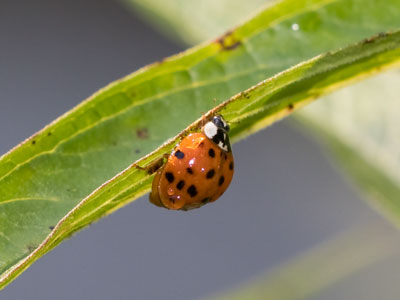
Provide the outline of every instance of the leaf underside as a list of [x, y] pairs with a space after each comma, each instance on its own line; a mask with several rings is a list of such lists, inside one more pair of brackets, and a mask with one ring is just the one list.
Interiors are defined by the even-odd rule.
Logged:
[[[135, 161], [143, 166], [152, 162], [171, 150], [179, 138], [199, 127], [199, 121], [192, 123], [205, 112], [214, 113], [218, 111], [231, 123], [233, 141], [243, 137], [278, 120], [320, 96], [348, 83], [398, 64], [400, 39], [399, 33], [382, 34], [341, 50], [317, 57], [262, 82], [257, 86], [226, 101], [222, 101], [268, 77], [316, 55], [354, 42], [364, 37], [399, 27], [400, 4], [392, 3], [389, 11], [384, 20], [371, 7], [380, 1], [315, 1], [284, 1], [263, 11], [248, 22], [217, 40], [142, 69], [108, 86], [0, 158], [0, 267], [1, 271], [0, 286], [4, 287], [34, 261], [74, 232], [142, 195], [148, 191], [152, 176], [130, 164]], [[304, 27], [296, 39], [291, 38], [294, 21]], [[361, 17], [369, 20], [369, 28], [359, 27], [357, 23]], [[172, 139], [156, 151], [143, 157], [164, 143], [167, 139]], [[211, 111], [215, 100], [221, 104]], [[320, 32], [324, 32], [327, 38], [322, 40]], [[122, 173], [108, 181], [111, 177], [125, 169]]]

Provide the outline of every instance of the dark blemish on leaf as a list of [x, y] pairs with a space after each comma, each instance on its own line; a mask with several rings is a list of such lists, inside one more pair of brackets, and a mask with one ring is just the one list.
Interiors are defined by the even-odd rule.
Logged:
[[222, 47], [222, 50], [233, 50], [242, 44], [241, 43], [234, 35], [234, 33], [233, 31], [229, 31], [215, 41], [217, 43]]
[[141, 128], [136, 131], [137, 137], [140, 139], [148, 139], [149, 137], [149, 133], [147, 128]]
[[135, 90], [131, 90], [129, 91], [129, 95], [131, 98], [135, 98], [136, 96], [136, 91]]
[[146, 170], [149, 175], [153, 174], [155, 172], [159, 169], [164, 165], [164, 158], [162, 157], [156, 161], [150, 164], [149, 166], [143, 167], [140, 166], [135, 164], [135, 167], [140, 170]]
[[49, 229], [52, 230], [56, 227], [54, 226], [49, 226]]
[[193, 185], [191, 185], [187, 190], [187, 192], [192, 198], [196, 196], [198, 192], [197, 191], [196, 187]]
[[363, 43], [366, 44], [372, 43], [376, 40], [376, 36], [372, 36], [374, 37], [367, 38], [363, 40]]
[[185, 155], [184, 154], [182, 151], [178, 150], [175, 152], [175, 156], [179, 159], [183, 159]]
[[36, 246], [31, 244], [29, 245], [27, 245], [27, 249], [29, 252], [33, 252], [36, 248]]
[[291, 111], [294, 109], [294, 106], [291, 102], [288, 106], [288, 110]]
[[34, 139], [32, 142], [32, 145], [35, 145], [36, 143], [36, 141]]
[[387, 34], [384, 32], [380, 32], [380, 33], [371, 37], [364, 39], [363, 42], [365, 44], [372, 43], [376, 41], [378, 39], [385, 37]]
[[142, 152], [138, 149], [136, 149], [135, 152], [136, 154], [140, 154], [138, 153]]
[[193, 169], [189, 167], [186, 169], [189, 174], [193, 174]]
[[50, 132], [48, 132], [47, 135], [50, 136], [53, 134]]

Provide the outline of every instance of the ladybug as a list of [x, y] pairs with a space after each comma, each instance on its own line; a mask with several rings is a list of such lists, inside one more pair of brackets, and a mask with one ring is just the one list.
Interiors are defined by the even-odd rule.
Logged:
[[157, 172], [153, 180], [150, 196], [150, 202], [158, 206], [174, 210], [188, 210], [200, 207], [207, 203], [217, 200], [225, 191], [228, 187], [232, 179], [234, 171], [234, 166], [233, 157], [228, 135], [229, 126], [221, 116], [216, 115], [202, 127], [202, 132], [192, 133], [187, 136], [177, 145], [169, 156], [167, 162]]

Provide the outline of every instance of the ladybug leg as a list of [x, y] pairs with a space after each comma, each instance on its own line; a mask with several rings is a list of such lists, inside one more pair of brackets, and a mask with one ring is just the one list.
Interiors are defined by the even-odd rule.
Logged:
[[162, 157], [157, 159], [149, 164], [143, 167], [136, 164], [133, 166], [136, 168], [143, 171], [147, 171], [147, 173], [151, 175], [161, 168], [164, 164], [165, 163], [164, 160], [169, 157], [169, 154], [167, 153], [162, 156]]

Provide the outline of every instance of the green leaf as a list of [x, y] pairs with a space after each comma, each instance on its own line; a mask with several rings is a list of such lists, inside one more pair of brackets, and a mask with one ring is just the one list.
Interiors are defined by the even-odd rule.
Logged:
[[262, 275], [255, 279], [234, 289], [212, 297], [207, 298], [204, 300], [267, 300], [271, 299], [290, 300], [308, 299], [317, 295], [327, 288], [380, 260], [392, 255], [398, 251], [398, 243], [395, 238], [396, 232], [389, 232], [376, 224], [365, 224], [360, 228], [353, 228], [311, 248], [303, 253], [297, 255], [286, 262], [278, 265], [266, 274]]
[[[319, 138], [324, 141], [335, 154], [341, 166], [354, 178], [371, 204], [398, 226], [400, 223], [400, 179], [398, 171], [400, 167], [399, 120], [400, 102], [398, 102], [400, 71], [394, 71], [336, 93], [300, 112], [297, 116], [310, 125], [310, 129], [319, 133]], [[276, 11], [278, 15], [275, 26], [277, 34], [271, 34], [265, 41], [272, 49], [281, 51], [281, 57], [275, 57], [277, 62], [292, 59], [294, 64], [303, 58], [321, 51], [330, 51], [357, 39], [365, 38], [369, 34], [399, 27], [399, 1], [391, 0], [387, 1], [359, 0], [345, 1], [329, 0], [327, 1], [282, 1], [272, 7], [270, 11]], [[160, 19], [169, 22], [181, 39], [189, 42], [209, 38], [216, 32], [225, 30], [260, 6], [262, 1], [254, 0], [246, 1], [246, 6], [230, 5], [231, 0], [209, 1], [201, 4], [197, 1], [185, 1], [185, 5], [177, 6], [178, 0], [169, 0], [169, 10], [163, 10], [156, 0], [143, 0], [139, 6], [146, 11], [156, 11]], [[192, 19], [191, 26], [179, 26], [179, 18], [175, 18], [176, 14], [184, 19]], [[285, 27], [285, 20], [288, 14], [279, 16], [279, 12], [290, 6], [292, 10]], [[307, 14], [295, 12], [303, 7], [312, 8]], [[207, 31], [200, 31], [192, 29], [207, 23]], [[217, 16], [211, 19], [207, 17], [208, 12]], [[136, 0], [125, 1], [138, 5]], [[223, 12], [217, 7], [226, 7]], [[191, 6], [196, 9], [186, 9]]]
[[[214, 98], [219, 103], [230, 96], [305, 58], [295, 47], [283, 56], [281, 51], [271, 49], [269, 41], [271, 36], [282, 36], [284, 41], [287, 30], [291, 30], [292, 18], [312, 17], [319, 8], [326, 15], [336, 16], [339, 8], [335, 6], [335, 2], [312, 1], [310, 6], [290, 6], [284, 3], [266, 10], [234, 31], [213, 42], [147, 67], [106, 87], [14, 149], [0, 159], [0, 248], [1, 288], [7, 284], [37, 259], [74, 232], [142, 195], [148, 191], [152, 177], [130, 164], [151, 151], [178, 133], [214, 106]], [[232, 136], [235, 140], [268, 125], [323, 94], [359, 78], [381, 70], [399, 61], [399, 32], [391, 34], [383, 35], [333, 53], [322, 55], [262, 82], [258, 86], [223, 103], [210, 113], [220, 111], [232, 124]], [[143, 166], [153, 162], [172, 149], [179, 137], [175, 137], [156, 151], [142, 158], [138, 163]], [[198, 121], [180, 134], [180, 138], [200, 125]], [[122, 172], [110, 180], [106, 181], [121, 170]]]
[[144, 16], [152, 21], [163, 33], [188, 44], [196, 44], [211, 38], [216, 37], [222, 34], [227, 30], [245, 19], [248, 15], [253, 14], [259, 8], [266, 4], [269, 0], [253, 0], [249, 1], [237, 0], [208, 0], [194, 1], [166, 0], [162, 1], [154, 0], [120, 0], [128, 6], [134, 4], [135, 12], [140, 12], [139, 17]]
[[400, 102], [398, 101], [400, 76], [400, 70], [396, 69], [379, 75], [327, 96], [324, 100], [303, 110], [298, 119], [309, 127], [311, 131], [316, 133], [319, 139], [325, 143], [337, 159], [341, 167], [348, 172], [361, 188], [370, 204], [400, 228], [400, 178], [398, 170], [400, 169], [400, 138], [399, 123]]
[[[222, 113], [232, 126], [232, 137], [235, 141], [240, 137], [272, 123], [321, 95], [359, 76], [376, 71], [400, 61], [400, 32], [379, 37], [368, 43], [363, 42], [331, 54], [322, 55], [262, 82], [256, 86], [235, 96], [212, 110], [208, 114]], [[8, 187], [24, 184], [18, 175], [25, 176], [25, 168], [31, 171], [36, 171], [36, 178], [32, 177], [29, 184], [36, 183], [44, 176], [44, 180], [59, 180], [53, 173], [62, 170], [67, 173], [75, 172], [78, 179], [82, 180], [82, 174], [89, 176], [80, 164], [70, 167], [69, 161], [60, 160], [60, 155], [79, 156], [81, 160], [87, 155], [92, 156], [93, 152], [100, 158], [106, 159], [106, 155], [113, 155], [114, 139], [118, 139], [119, 130], [131, 131], [132, 124], [128, 123], [127, 127], [108, 128], [110, 121], [121, 122], [145, 121], [139, 117], [133, 118], [129, 115], [122, 114], [115, 115], [115, 110], [111, 111], [112, 118], [105, 118], [105, 124], [95, 119], [90, 122], [80, 123], [85, 117], [74, 118], [74, 113], [84, 111], [85, 105], [91, 104], [96, 98], [90, 102], [86, 102], [51, 126], [39, 133], [3, 158], [6, 162], [15, 154], [23, 154], [22, 149], [37, 149], [42, 145], [48, 147], [50, 138], [60, 134], [58, 130], [66, 128], [58, 125], [68, 121], [86, 125], [89, 129], [70, 131], [71, 137], [66, 141], [59, 141], [53, 148], [31, 157], [26, 161], [8, 171], [4, 180], [8, 180]], [[135, 164], [101, 186], [82, 201], [63, 217], [44, 241], [35, 249], [26, 249], [33, 254], [18, 262], [2, 276], [3, 285], [13, 278], [36, 259], [52, 248], [72, 233], [145, 193], [150, 188], [151, 176], [145, 171], [137, 168]], [[53, 186], [42, 189], [33, 190], [38, 195], [3, 200], [3, 207], [13, 209], [3, 220], [5, 225], [3, 229], [10, 242], [14, 241], [13, 237], [27, 233], [27, 225], [38, 227], [43, 226], [48, 231], [55, 212], [61, 214], [61, 210], [51, 209], [58, 204], [67, 205], [68, 197], [68, 180], [79, 186], [74, 177], [70, 175], [62, 178], [63, 182], [59, 182], [57, 187], [63, 190], [65, 198], [58, 194], [60, 191]], [[169, 152], [184, 134], [199, 127], [201, 118], [179, 136], [171, 140], [156, 151], [137, 162], [144, 165], [157, 160], [165, 153]], [[23, 231], [9, 223], [11, 216], [25, 227]], [[25, 214], [32, 216], [34, 209], [40, 209], [40, 218], [29, 219]], [[141, 128], [137, 138], [147, 139], [144, 133], [145, 129]], [[115, 130], [108, 145], [103, 140], [110, 140], [110, 130]], [[139, 109], [143, 117], [144, 112], [134, 105], [133, 113]], [[37, 168], [44, 170], [48, 166], [48, 172], [37, 172]], [[54, 168], [53, 162], [57, 160], [60, 165]], [[102, 111], [103, 106], [97, 105], [97, 111]], [[33, 237], [25, 235], [26, 241]], [[102, 94], [110, 95], [106, 89]], [[150, 110], [149, 118], [155, 110]], [[11, 243], [10, 249], [17, 244]], [[125, 82], [119, 82], [123, 87]], [[115, 89], [118, 84], [109, 89]], [[24, 211], [29, 206], [29, 212]], [[146, 133], [151, 134], [155, 129]]]

